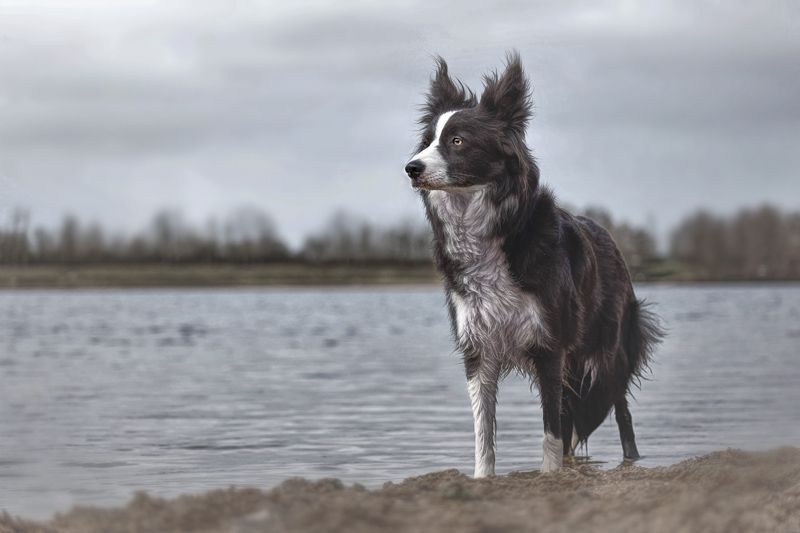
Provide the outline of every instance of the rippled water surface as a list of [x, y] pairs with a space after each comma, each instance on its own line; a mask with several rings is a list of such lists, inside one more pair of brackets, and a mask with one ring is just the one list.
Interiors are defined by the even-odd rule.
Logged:
[[[34, 291], [0, 292], [0, 509], [30, 517], [42, 517], [76, 503], [121, 504], [138, 488], [166, 496], [235, 484], [269, 487], [290, 476], [337, 477], [372, 485], [428, 471], [453, 467], [469, 472], [472, 465], [472, 422], [460, 359], [452, 351], [442, 292], [437, 288], [330, 289]], [[658, 352], [651, 379], [637, 393], [632, 408], [643, 465], [662, 465], [725, 447], [760, 448], [800, 443], [800, 364], [800, 285], [772, 286], [641, 286], [637, 292], [655, 302], [671, 333]], [[539, 468], [542, 428], [537, 396], [523, 379], [510, 376], [501, 388], [499, 409], [498, 473]], [[591, 457], [615, 467], [622, 456], [613, 416], [588, 441]]]

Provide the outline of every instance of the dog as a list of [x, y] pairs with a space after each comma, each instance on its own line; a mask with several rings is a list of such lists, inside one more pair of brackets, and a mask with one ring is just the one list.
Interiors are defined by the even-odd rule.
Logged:
[[486, 75], [480, 99], [460, 81], [449, 78], [447, 62], [438, 57], [421, 119], [421, 142], [405, 169], [414, 189], [420, 193], [433, 233], [435, 263], [443, 279], [452, 332], [463, 358], [474, 421], [476, 478], [494, 475], [495, 463], [496, 396], [500, 380], [513, 370], [529, 377], [539, 388], [544, 428], [542, 472], [559, 470], [565, 456], [572, 456], [614, 408], [625, 460], [639, 459], [627, 397], [632, 384], [642, 377], [654, 348], [663, 335], [658, 319], [642, 300], [637, 300], [625, 261], [609, 233], [590, 219], [572, 215], [558, 206], [551, 191], [540, 184], [540, 172], [524, 140], [532, 106], [529, 85], [517, 52], [507, 55], [504, 72]]

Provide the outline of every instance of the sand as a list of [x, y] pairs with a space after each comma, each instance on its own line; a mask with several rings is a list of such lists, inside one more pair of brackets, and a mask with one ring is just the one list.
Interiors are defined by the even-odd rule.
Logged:
[[45, 523], [34, 523], [0, 515], [0, 532], [242, 532], [310, 532], [337, 531], [357, 533], [370, 531], [481, 532], [501, 531], [594, 532], [612, 531], [683, 532], [800, 532], [800, 448], [785, 448], [768, 452], [755, 453], [727, 450], [666, 467], [652, 468], [621, 466], [607, 471], [590, 465], [572, 465], [553, 475], [527, 471], [476, 481], [454, 470], [435, 472], [370, 491], [358, 485], [346, 486], [334, 479], [316, 481], [290, 480], [271, 490], [234, 488], [165, 500], [138, 493], [126, 507], [118, 509], [76, 508]]

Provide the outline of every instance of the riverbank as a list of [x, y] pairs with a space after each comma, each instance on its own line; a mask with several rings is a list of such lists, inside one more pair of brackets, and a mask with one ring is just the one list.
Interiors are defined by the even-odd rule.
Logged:
[[[55, 288], [62, 289], [85, 288], [226, 287], [294, 286], [400, 285], [423, 285], [440, 283], [440, 277], [430, 263], [401, 264], [319, 264], [295, 262], [251, 265], [233, 264], [182, 264], [154, 263], [132, 264], [0, 266], [0, 289]], [[793, 282], [792, 280], [744, 279], [716, 279], [699, 276], [671, 265], [657, 265], [652, 268], [634, 275], [636, 282], [701, 283], [736, 283]]]
[[517, 473], [477, 481], [453, 470], [432, 473], [370, 491], [360, 486], [345, 486], [338, 480], [309, 481], [301, 479], [287, 481], [270, 491], [240, 488], [162, 499], [138, 493], [124, 509], [77, 508], [46, 523], [33, 523], [0, 516], [0, 533], [102, 532], [111, 533], [144, 532], [320, 532], [324, 531], [361, 532], [402, 532], [567, 531], [728, 532], [781, 532], [800, 531], [800, 448], [785, 448], [757, 454], [728, 450], [658, 468], [623, 466], [606, 471], [590, 465], [570, 466], [555, 474], [543, 475], [537, 472]]
[[177, 265], [163, 264], [143, 264], [52, 266], [0, 267], [0, 289], [27, 288], [136, 288], [159, 287], [233, 287], [268, 286], [376, 285], [435, 284], [439, 279], [432, 264], [390, 265], [328, 265], [290, 263], [253, 265], [219, 264], [214, 265], [196, 264]]

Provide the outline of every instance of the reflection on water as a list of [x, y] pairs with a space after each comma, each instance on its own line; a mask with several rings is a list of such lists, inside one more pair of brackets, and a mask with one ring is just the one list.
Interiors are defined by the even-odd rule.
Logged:
[[[460, 360], [452, 350], [442, 292], [438, 288], [296, 289], [102, 291], [25, 291], [0, 293], [0, 509], [37, 518], [76, 503], [120, 504], [137, 488], [165, 496], [234, 484], [269, 487], [290, 476], [337, 477], [372, 485], [432, 470], [455, 467], [470, 472], [472, 464], [472, 422]], [[800, 340], [800, 286], [644, 286], [638, 292], [657, 303], [671, 334], [658, 353], [651, 380], [643, 384], [632, 407], [643, 465], [661, 465], [724, 447], [758, 448], [798, 443], [800, 429], [798, 348]], [[539, 467], [542, 431], [538, 400], [524, 380], [511, 376], [500, 390], [498, 473]], [[614, 467], [622, 457], [612, 416], [589, 441], [590, 458]]]

